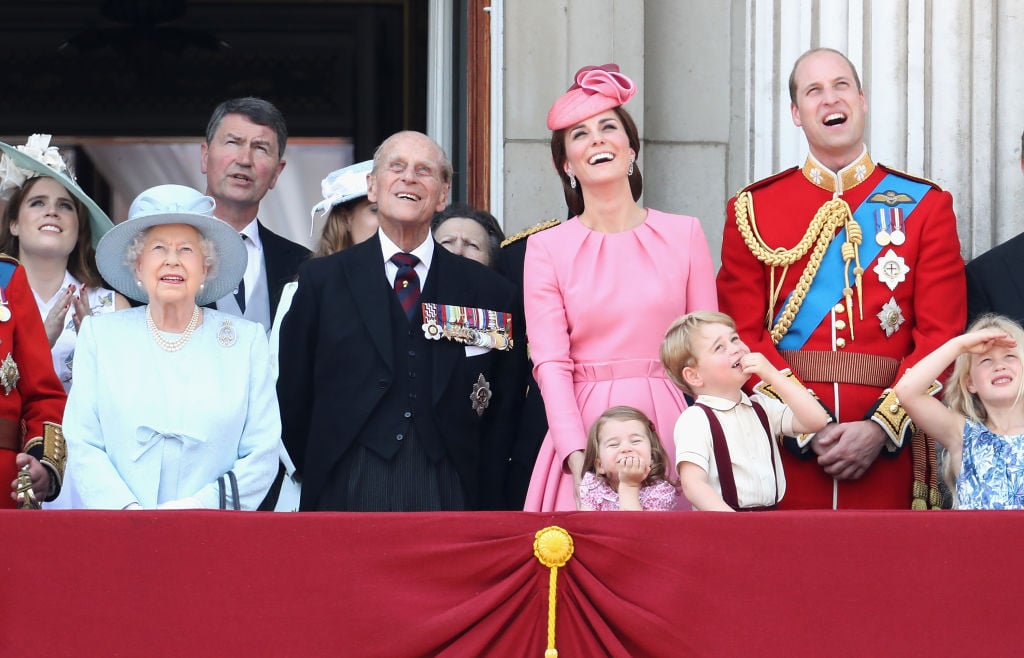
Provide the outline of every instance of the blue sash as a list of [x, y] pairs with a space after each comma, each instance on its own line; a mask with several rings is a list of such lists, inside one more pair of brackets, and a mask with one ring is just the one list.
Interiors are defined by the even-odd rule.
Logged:
[[0, 262], [0, 287], [6, 289], [16, 269], [17, 265], [5, 260]]
[[[846, 240], [846, 231], [844, 227], [833, 239], [826, 251], [819, 269], [789, 330], [779, 342], [778, 349], [800, 350], [814, 331], [837, 303], [843, 299], [845, 265], [841, 254], [842, 246]], [[870, 270], [870, 266], [883, 248], [876, 242], [877, 226], [875, 220], [876, 211], [881, 208], [888, 208], [898, 205], [904, 213], [904, 230], [909, 217], [931, 185], [888, 173], [852, 214], [862, 230], [863, 242], [859, 247], [860, 261], [865, 270], [865, 277]], [[871, 201], [877, 196], [891, 196], [890, 191], [901, 199], [895, 204], [890, 205], [881, 200]], [[778, 322], [781, 309], [774, 321]], [[853, 276], [851, 267], [851, 286]]]

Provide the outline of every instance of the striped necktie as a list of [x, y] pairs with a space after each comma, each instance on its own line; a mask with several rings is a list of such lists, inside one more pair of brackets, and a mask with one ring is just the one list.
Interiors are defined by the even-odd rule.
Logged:
[[408, 253], [400, 252], [393, 255], [390, 259], [398, 268], [394, 283], [395, 291], [408, 319], [411, 320], [420, 295], [420, 282], [414, 267], [421, 261], [418, 257]]

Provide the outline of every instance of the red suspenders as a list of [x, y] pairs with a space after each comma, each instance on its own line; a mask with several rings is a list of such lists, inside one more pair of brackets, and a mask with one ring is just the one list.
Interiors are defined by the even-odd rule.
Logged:
[[[720, 422], [713, 410], [702, 402], [695, 405], [703, 410], [708, 419], [712, 436], [714, 454], [718, 470], [723, 499], [734, 510], [740, 511], [732, 466], [731, 458], [726, 439]], [[775, 503], [778, 503], [778, 480], [776, 472], [775, 453], [772, 435], [766, 412], [757, 401], [751, 400], [752, 406], [760, 421], [769, 442], [769, 446], [776, 486]], [[774, 509], [774, 505], [764, 507], [744, 508], [751, 511], [755, 510]]]

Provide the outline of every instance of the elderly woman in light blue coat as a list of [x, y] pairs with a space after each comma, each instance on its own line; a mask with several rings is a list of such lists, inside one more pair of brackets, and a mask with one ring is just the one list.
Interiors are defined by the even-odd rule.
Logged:
[[74, 368], [76, 382], [65, 412], [64, 427], [70, 462], [83, 503], [89, 508], [122, 509], [239, 507], [256, 510], [276, 474], [280, 421], [265, 332], [257, 324], [201, 306], [234, 290], [245, 269], [247, 250], [232, 227], [211, 216], [215, 201], [186, 186], [164, 185], [144, 191], [132, 204], [128, 219], [107, 233], [98, 245], [97, 260], [101, 274], [117, 291], [147, 305], [102, 316], [87, 317], [80, 328]]

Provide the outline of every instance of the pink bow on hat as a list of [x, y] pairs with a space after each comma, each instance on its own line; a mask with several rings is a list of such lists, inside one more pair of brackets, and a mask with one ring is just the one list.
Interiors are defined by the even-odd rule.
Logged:
[[613, 63], [600, 66], [587, 66], [580, 69], [576, 74], [574, 83], [567, 92], [557, 99], [548, 113], [547, 125], [550, 130], [558, 130], [566, 128], [606, 110], [623, 105], [636, 93], [636, 85], [630, 78], [619, 72], [619, 67]]

